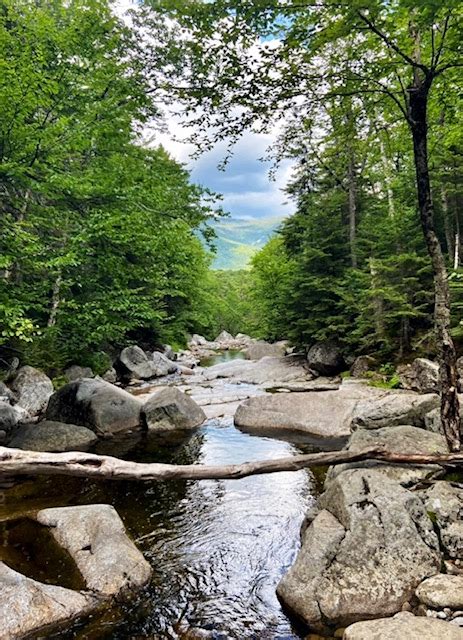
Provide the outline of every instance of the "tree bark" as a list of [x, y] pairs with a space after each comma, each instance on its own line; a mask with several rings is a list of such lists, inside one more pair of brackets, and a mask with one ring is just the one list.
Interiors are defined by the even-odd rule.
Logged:
[[449, 214], [449, 206], [447, 192], [446, 188], [443, 184], [441, 187], [441, 200], [443, 217], [444, 229], [447, 247], [447, 250], [450, 264], [455, 264], [455, 249], [453, 229], [451, 227], [451, 222]]
[[427, 109], [428, 95], [432, 80], [430, 75], [423, 77], [416, 72], [413, 86], [409, 88], [409, 122], [413, 138], [414, 153], [420, 221], [433, 268], [435, 292], [435, 327], [439, 354], [440, 376], [441, 416], [443, 431], [451, 451], [458, 451], [460, 447], [460, 425], [459, 404], [457, 392], [457, 383], [456, 352], [450, 332], [450, 299], [446, 265], [440, 243], [435, 230], [434, 214], [429, 175], [427, 141]]
[[388, 202], [388, 210], [390, 218], [394, 218], [395, 214], [395, 209], [394, 196], [392, 186], [392, 174], [389, 157], [387, 157], [384, 142], [382, 138], [381, 133], [379, 133], [379, 142], [381, 157], [381, 161], [383, 166], [384, 178]]
[[62, 279], [61, 275], [58, 275], [53, 284], [52, 290], [51, 305], [49, 317], [47, 323], [47, 327], [52, 327], [56, 324], [56, 320], [59, 306], [61, 301], [60, 294]]
[[[373, 299], [375, 326], [376, 335], [379, 341], [383, 341], [385, 336], [384, 317], [384, 305], [382, 296], [378, 295], [374, 295]], [[371, 287], [373, 290], [377, 288], [378, 284], [378, 275], [374, 258], [370, 256], [369, 262], [371, 282]]]
[[348, 192], [349, 214], [349, 237], [350, 241], [351, 263], [352, 268], [357, 268], [356, 232], [357, 228], [357, 179], [354, 154], [351, 148], [349, 150], [348, 175]]
[[137, 463], [116, 458], [80, 452], [54, 453], [36, 452], [0, 447], [0, 479], [18, 476], [69, 476], [107, 480], [161, 481], [175, 479], [199, 480], [204, 479], [240, 479], [248, 476], [285, 471], [297, 471], [305, 468], [373, 460], [394, 464], [443, 465], [463, 465], [463, 453], [427, 455], [421, 454], [394, 453], [381, 448], [372, 448], [356, 452], [346, 451], [318, 453], [232, 465], [215, 466], [203, 465], [175, 465], [155, 463]]

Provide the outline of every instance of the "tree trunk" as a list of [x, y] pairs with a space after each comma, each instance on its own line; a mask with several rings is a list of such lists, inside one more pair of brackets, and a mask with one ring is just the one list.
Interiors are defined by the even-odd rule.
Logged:
[[435, 327], [439, 352], [441, 411], [442, 427], [451, 451], [458, 451], [460, 447], [460, 423], [457, 384], [456, 352], [450, 333], [450, 299], [446, 265], [439, 240], [436, 233], [434, 223], [434, 214], [429, 176], [427, 142], [427, 103], [431, 80], [428, 76], [423, 79], [416, 72], [413, 85], [409, 90], [409, 121], [413, 137], [414, 159], [416, 173], [418, 201], [421, 224], [427, 247], [431, 259], [434, 275], [435, 299]]
[[216, 466], [208, 465], [176, 465], [156, 463], [138, 463], [111, 457], [79, 452], [55, 453], [29, 451], [0, 447], [0, 479], [18, 476], [69, 476], [107, 480], [163, 481], [171, 479], [199, 480], [204, 479], [238, 479], [249, 476], [285, 471], [297, 471], [305, 468], [373, 460], [396, 464], [441, 465], [463, 465], [463, 453], [429, 455], [425, 454], [391, 452], [381, 448], [373, 448], [355, 452], [351, 451], [325, 452], [268, 460], [248, 462], [243, 464]]
[[383, 164], [384, 180], [388, 201], [388, 210], [390, 218], [394, 218], [395, 214], [395, 209], [394, 196], [392, 186], [392, 174], [389, 157], [387, 157], [384, 142], [382, 138], [381, 133], [379, 133], [379, 141], [382, 166]]
[[349, 149], [348, 178], [348, 192], [349, 214], [349, 234], [351, 258], [351, 266], [357, 269], [356, 233], [357, 223], [357, 180], [354, 154], [352, 149]]
[[[375, 332], [378, 340], [382, 342], [385, 338], [384, 315], [384, 310], [383, 297], [375, 294], [373, 297], [373, 301], [375, 325]], [[371, 287], [374, 291], [378, 286], [378, 275], [374, 258], [370, 256], [369, 262], [371, 282]]]
[[56, 323], [56, 319], [61, 299], [60, 298], [60, 292], [62, 279], [61, 275], [58, 275], [54, 283], [52, 288], [52, 292], [51, 305], [50, 312], [47, 324], [48, 327], [53, 327]]
[[459, 268], [460, 254], [460, 229], [459, 218], [458, 207], [455, 210], [454, 222], [455, 220], [455, 229], [454, 250], [454, 254], [453, 267], [455, 271]]
[[446, 188], [443, 184], [441, 187], [441, 201], [442, 207], [444, 228], [446, 241], [450, 265], [455, 263], [455, 250], [456, 246], [454, 243], [454, 236], [450, 218], [449, 213], [449, 206], [447, 192]]

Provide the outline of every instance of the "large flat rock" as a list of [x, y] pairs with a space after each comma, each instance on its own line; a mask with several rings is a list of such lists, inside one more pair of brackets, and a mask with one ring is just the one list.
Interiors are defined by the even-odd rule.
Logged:
[[304, 392], [298, 393], [274, 394], [267, 396], [251, 398], [240, 405], [235, 415], [235, 422], [236, 426], [246, 431], [267, 433], [281, 431], [296, 432], [317, 438], [341, 440], [351, 435], [351, 423], [359, 402], [366, 397], [377, 397], [383, 392], [360, 384], [343, 386], [337, 391]]
[[406, 612], [396, 614], [393, 618], [387, 618], [370, 621], [358, 622], [348, 627], [345, 631], [343, 636], [343, 640], [463, 640], [463, 630], [447, 622], [425, 617], [417, 617], [410, 613]]
[[200, 375], [203, 380], [214, 380], [220, 378], [228, 378], [230, 382], [238, 382], [251, 384], [264, 385], [267, 387], [273, 387], [278, 386], [278, 383], [296, 382], [301, 382], [312, 380], [313, 376], [309, 373], [300, 360], [291, 356], [281, 357], [274, 357], [268, 356], [256, 361], [238, 359], [228, 362], [221, 363], [202, 370]]
[[278, 585], [278, 594], [287, 607], [303, 620], [310, 628], [323, 631], [345, 626], [356, 621], [393, 615], [412, 597], [417, 586], [426, 578], [438, 573], [441, 563], [439, 544], [431, 522], [419, 497], [377, 471], [357, 469], [346, 471], [330, 483], [318, 501], [318, 512], [304, 533], [302, 547], [294, 564]]
[[0, 637], [4, 640], [16, 640], [44, 630], [49, 627], [75, 619], [91, 611], [97, 605], [97, 599], [89, 594], [84, 594], [57, 586], [44, 584], [31, 579], [15, 571], [0, 561]]
[[56, 541], [71, 555], [82, 575], [88, 589], [100, 596], [117, 596], [142, 587], [149, 582], [152, 572], [151, 567], [127, 535], [122, 521], [114, 508], [109, 505], [97, 504], [93, 505], [45, 509], [37, 513], [37, 521], [49, 528]]

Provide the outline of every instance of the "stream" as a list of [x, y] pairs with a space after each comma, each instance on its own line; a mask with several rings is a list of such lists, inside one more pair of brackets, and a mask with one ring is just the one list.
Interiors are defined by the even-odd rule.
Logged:
[[[299, 531], [304, 515], [313, 502], [316, 491], [314, 476], [307, 470], [250, 477], [239, 480], [171, 481], [162, 483], [102, 482], [70, 478], [27, 481], [5, 491], [0, 511], [7, 514], [45, 507], [95, 503], [110, 503], [117, 509], [132, 537], [154, 568], [153, 580], [148, 588], [129, 604], [107, 610], [69, 629], [46, 637], [64, 639], [136, 639], [140, 638], [193, 640], [207, 638], [219, 640], [253, 638], [288, 640], [303, 637], [303, 630], [298, 630], [282, 610], [275, 594], [275, 588], [281, 576], [293, 562], [299, 546]], [[160, 446], [158, 439], [106, 443], [104, 453], [122, 455], [130, 460], [184, 464], [227, 464], [299, 454], [307, 448], [284, 441], [244, 434], [235, 428], [231, 417], [209, 419], [188, 441]], [[37, 579], [56, 584], [63, 582], [59, 564], [43, 557], [38, 546], [15, 536], [13, 549], [8, 559], [6, 530], [4, 524], [4, 557], [12, 566]], [[19, 566], [17, 557], [26, 557]]]

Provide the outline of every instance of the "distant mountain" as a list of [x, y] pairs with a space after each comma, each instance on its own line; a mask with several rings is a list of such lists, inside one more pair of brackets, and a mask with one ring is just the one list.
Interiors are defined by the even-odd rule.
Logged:
[[281, 223], [284, 218], [276, 217], [257, 219], [230, 218], [218, 220], [212, 225], [217, 235], [215, 242], [217, 253], [212, 265], [214, 269], [225, 269], [236, 270], [246, 268], [253, 255], [262, 248]]

